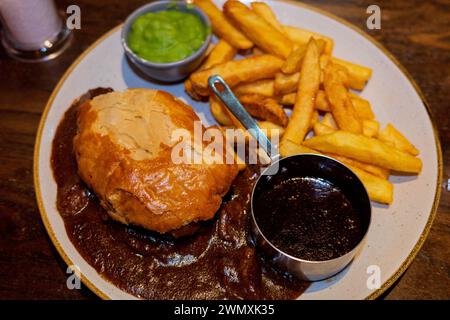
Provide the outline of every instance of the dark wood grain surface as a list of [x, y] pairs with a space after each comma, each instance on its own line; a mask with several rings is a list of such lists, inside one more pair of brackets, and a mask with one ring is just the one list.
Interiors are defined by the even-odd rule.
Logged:
[[[96, 299], [88, 289], [68, 290], [66, 284], [66, 266], [57, 253], [48, 237], [41, 221], [35, 198], [32, 170], [34, 141], [39, 121], [46, 102], [59, 79], [75, 58], [101, 35], [124, 20], [131, 11], [147, 1], [97, 0], [57, 0], [58, 7], [64, 9], [71, 4], [80, 5], [82, 16], [81, 30], [74, 31], [74, 38], [69, 50], [55, 60], [44, 63], [26, 64], [10, 60], [0, 48], [0, 299]], [[365, 30], [387, 47], [409, 71], [423, 91], [431, 106], [433, 115], [437, 122], [443, 149], [444, 163], [444, 183], [450, 176], [450, 66], [450, 0], [436, 0], [432, 1], [408, 0], [400, 1], [328, 0], [307, 2], [337, 15]], [[419, 254], [404, 275], [383, 297], [387, 299], [450, 299], [450, 194], [445, 182], [442, 186], [442, 195], [436, 218], [430, 234]], [[366, 9], [369, 4], [378, 4], [382, 11], [382, 30], [369, 31], [365, 28], [367, 16]]]

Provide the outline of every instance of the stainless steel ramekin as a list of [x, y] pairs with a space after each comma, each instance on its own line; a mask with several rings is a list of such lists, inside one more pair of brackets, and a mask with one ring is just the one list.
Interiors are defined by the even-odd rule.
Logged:
[[[270, 180], [274, 178], [274, 175], [267, 175], [263, 172], [257, 181], [253, 190], [251, 199], [252, 221], [252, 229], [257, 245], [265, 251], [267, 258], [286, 271], [303, 280], [314, 281], [322, 280], [330, 277], [336, 274], [345, 268], [355, 256], [363, 245], [371, 222], [371, 208], [370, 201], [365, 188], [357, 176], [347, 167], [341, 163], [329, 157], [315, 154], [299, 154], [283, 158], [274, 163], [270, 166], [279, 166], [275, 175], [284, 175], [283, 178], [304, 177], [311, 177], [324, 179], [340, 189], [352, 205], [360, 215], [362, 228], [361, 238], [355, 247], [350, 251], [341, 256], [333, 259], [320, 261], [313, 261], [307, 260], [287, 254], [270, 242], [265, 236], [259, 227], [257, 222], [257, 218], [258, 213], [255, 209], [254, 200], [258, 198], [258, 194]], [[270, 170], [269, 166], [266, 170]]]

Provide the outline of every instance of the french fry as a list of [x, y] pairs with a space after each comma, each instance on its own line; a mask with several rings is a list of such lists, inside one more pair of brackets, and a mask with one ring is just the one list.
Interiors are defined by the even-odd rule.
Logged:
[[[386, 179], [389, 177], [390, 171], [387, 169], [383, 168], [373, 165], [365, 163], [352, 159], [342, 156], [331, 153], [324, 153], [327, 155], [334, 158], [339, 161], [343, 162], [344, 164], [348, 164], [357, 167], [366, 171], [376, 176]], [[331, 134], [337, 130], [321, 123], [315, 123], [313, 127], [314, 132], [316, 136]]]
[[286, 60], [281, 69], [281, 71], [285, 74], [293, 74], [300, 71], [303, 58], [305, 54], [307, 46], [307, 44], [301, 44], [293, 48], [291, 53]]
[[222, 76], [229, 86], [233, 87], [242, 82], [251, 82], [263, 79], [273, 78], [280, 69], [283, 62], [280, 58], [270, 55], [260, 55], [232, 61], [217, 65], [211, 68], [195, 72], [190, 77], [194, 89], [198, 95], [205, 96], [209, 96], [208, 80], [210, 76], [217, 74]]
[[253, 82], [246, 83], [242, 83], [233, 88], [233, 92], [237, 95], [254, 94], [262, 95], [268, 97], [273, 97], [274, 95], [274, 80], [270, 79], [262, 79], [264, 80], [260, 80]]
[[332, 57], [332, 62], [346, 68], [348, 70], [349, 76], [347, 84], [350, 88], [357, 90], [363, 90], [367, 82], [370, 78], [372, 74], [372, 69], [367, 67], [346, 61], [338, 58]]
[[327, 43], [324, 39], [318, 38], [319, 39], [315, 39], [316, 41], [316, 45], [317, 43], [318, 50], [321, 55], [325, 53], [325, 51]]
[[[243, 132], [247, 132], [246, 128], [242, 125], [240, 121], [235, 117], [229, 109], [220, 102], [224, 111], [228, 116], [230, 119], [232, 123], [232, 125], [231, 126], [242, 130]], [[247, 137], [246, 140], [248, 140]]]
[[[362, 163], [358, 161], [334, 154], [328, 153], [324, 154], [328, 156], [337, 160], [350, 167], [351, 165], [351, 169], [358, 168], [365, 171], [367, 173], [375, 176], [381, 179], [387, 179], [389, 176], [389, 170], [381, 168], [368, 164]], [[284, 157], [296, 154], [308, 153], [317, 154], [323, 154], [315, 150], [302, 145], [296, 144], [289, 140], [284, 140], [280, 145], [280, 154]], [[382, 186], [387, 184], [382, 182]], [[371, 189], [376, 189], [378, 188], [371, 187]], [[380, 202], [386, 203], [384, 200]], [[372, 199], [372, 200], [379, 201], [379, 200]], [[388, 197], [384, 197], [385, 200]], [[385, 187], [382, 188], [386, 189]]]
[[332, 114], [328, 112], [323, 116], [322, 121], [321, 123], [330, 127], [334, 129], [336, 129], [338, 128], [336, 123], [334, 119]]
[[321, 154], [321, 153], [315, 150], [311, 149], [299, 144], [295, 143], [288, 139], [284, 139], [282, 138], [279, 148], [280, 154], [282, 157], [286, 157], [297, 154], [302, 154], [306, 153], [313, 154]]
[[[204, 63], [200, 66], [198, 70], [203, 70], [214, 66], [219, 64], [224, 63], [233, 59], [237, 52], [238, 51], [225, 41], [226, 40], [221, 39], [213, 48], [210, 52]], [[195, 100], [200, 100], [203, 98], [197, 94], [193, 88], [192, 82], [188, 78], [184, 84], [186, 92]]]
[[[245, 139], [241, 136], [236, 136], [236, 139], [228, 139], [227, 132], [228, 127], [219, 126], [219, 128], [222, 132], [224, 136], [226, 139], [225, 140], [227, 143], [226, 147], [227, 152], [231, 152], [234, 156], [234, 160], [238, 167], [239, 171], [245, 170], [246, 166], [245, 159], [239, 156], [238, 152], [235, 151], [235, 144], [245, 143]], [[242, 140], [239, 139], [241, 138]]]
[[288, 124], [288, 118], [282, 107], [278, 103], [275, 99], [255, 94], [250, 94], [248, 95], [238, 96], [239, 100], [245, 108], [249, 113], [251, 115], [256, 118], [269, 121], [281, 126], [284, 127]]
[[331, 57], [330, 56], [326, 54], [322, 54], [320, 57], [320, 66], [322, 70], [326, 70], [325, 69], [330, 61], [331, 61]]
[[379, 129], [380, 126], [378, 121], [372, 120], [364, 120], [362, 121], [363, 131], [363, 135], [367, 136], [368, 137], [375, 137], [378, 135]]
[[320, 75], [319, 54], [316, 42], [312, 37], [308, 44], [308, 47], [302, 63], [302, 66], [296, 99], [292, 114], [284, 135], [283, 134], [283, 139], [288, 139], [295, 143], [301, 143], [304, 139], [311, 125], [311, 120], [315, 107], [315, 100], [320, 83]]
[[276, 16], [270, 7], [270, 6], [263, 2], [251, 2], [251, 7], [255, 13], [265, 20], [275, 28], [279, 31], [285, 34], [282, 26], [277, 19]]
[[[371, 108], [369, 101], [360, 97], [353, 93], [349, 92], [349, 96], [354, 108], [357, 115], [360, 120], [374, 120], [375, 116]], [[327, 112], [331, 112], [331, 107], [328, 101], [325, 92], [320, 89], [316, 97], [316, 109], [320, 111]]]
[[[353, 159], [366, 163], [375, 165], [384, 168], [407, 173], [420, 173], [422, 168], [422, 160], [386, 144], [376, 139], [353, 133], [340, 130], [333, 133], [321, 136], [315, 136], [305, 141], [303, 144], [310, 148], [325, 152], [333, 153]], [[284, 136], [286, 136], [286, 131]]]
[[[284, 128], [273, 123], [269, 121], [257, 121], [258, 125], [261, 130], [265, 131], [265, 133], [269, 139], [277, 137], [280, 138], [284, 132]], [[252, 139], [253, 138], [249, 131], [240, 126], [238, 127], [233, 124], [230, 125], [225, 128], [231, 128], [235, 129], [238, 128], [242, 129], [243, 134], [241, 135], [237, 135], [235, 136], [236, 142], [237, 145], [241, 144], [248, 143], [250, 139]]]
[[248, 38], [264, 51], [283, 58], [287, 58], [292, 50], [293, 45], [290, 39], [257, 14], [251, 10], [241, 2], [233, 0], [228, 0], [224, 5], [223, 10], [226, 16], [237, 26], [243, 31]]
[[318, 136], [324, 135], [332, 133], [336, 131], [337, 130], [319, 122], [317, 122], [313, 124], [313, 130], [315, 135]]
[[281, 95], [291, 93], [297, 91], [298, 86], [300, 78], [300, 73], [298, 72], [293, 74], [287, 75], [281, 72], [280, 72], [275, 75], [274, 89], [275, 95]]
[[361, 169], [350, 164], [346, 164], [358, 177], [361, 181], [366, 189], [371, 200], [374, 201], [386, 204], [391, 204], [393, 201], [393, 184], [387, 180], [369, 173]]
[[[347, 161], [342, 161], [337, 159], [335, 159], [342, 162], [356, 174], [363, 184], [367, 191], [370, 199], [374, 201], [386, 204], [391, 204], [393, 200], [393, 185], [389, 181], [384, 178], [379, 177], [365, 171]], [[323, 154], [315, 150], [307, 147], [303, 145], [297, 144], [288, 139], [282, 139], [279, 149], [281, 157], [286, 157], [298, 154]]]
[[325, 92], [330, 103], [333, 116], [337, 123], [340, 129], [355, 133], [362, 133], [362, 125], [358, 118], [357, 114], [349, 97], [348, 92], [343, 83], [340, 73], [342, 68], [334, 64], [329, 64], [325, 70], [324, 81]]
[[[307, 44], [301, 44], [293, 47], [295, 48], [292, 50], [290, 55], [289, 55], [281, 69], [283, 73], [288, 74], [293, 74], [300, 71], [303, 58], [305, 54], [306, 50]], [[320, 39], [316, 40], [317, 47], [318, 45], [319, 52], [322, 52], [325, 48], [326, 43], [323, 39]]]
[[253, 47], [252, 51], [253, 55], [258, 55], [267, 54], [267, 52], [265, 52], [261, 49], [257, 47]]
[[311, 125], [312, 127], [315, 123], [319, 123], [320, 121], [320, 116], [317, 110], [314, 110], [313, 115], [311, 121]]
[[[239, 96], [238, 98], [247, 111], [254, 117], [274, 124], [280, 127], [285, 127], [288, 121], [287, 115], [277, 101], [272, 98], [254, 94]], [[244, 128], [240, 124], [223, 104], [215, 95], [210, 95], [210, 110], [216, 121], [225, 126], [229, 126], [233, 125], [242, 129]]]
[[350, 165], [351, 166], [356, 167], [383, 179], [388, 179], [390, 172], [388, 169], [383, 168], [373, 165], [365, 163], [352, 159], [334, 154], [330, 153], [324, 153], [327, 155], [343, 163], [348, 166]]
[[282, 26], [286, 34], [287, 34], [291, 41], [297, 44], [307, 44], [311, 37], [325, 41], [326, 44], [324, 49], [324, 53], [331, 55], [333, 50], [334, 44], [334, 40], [331, 38], [312, 31], [291, 26]]
[[373, 111], [372, 110], [371, 105], [369, 101], [355, 94], [350, 92], [349, 95], [351, 99], [352, 103], [357, 114], [359, 119], [364, 120], [373, 120], [375, 119], [375, 115]]
[[227, 42], [225, 40], [221, 39], [215, 46], [210, 53], [205, 61], [201, 66], [201, 70], [206, 69], [225, 62], [230, 61], [236, 56], [237, 50]]
[[234, 47], [238, 49], [248, 49], [253, 47], [253, 43], [240, 31], [231, 24], [227, 19], [220, 9], [218, 9], [214, 3], [210, 0], [194, 0], [194, 4], [198, 6], [208, 17], [211, 22], [213, 31], [218, 37], [225, 40]]
[[185, 91], [189, 94], [189, 96], [195, 100], [197, 100], [199, 101], [203, 99], [204, 97], [203, 98], [200, 94], [199, 96], [195, 90], [194, 90], [192, 82], [190, 79], [186, 79], [184, 83], [184, 87]]
[[[331, 108], [328, 101], [327, 100], [325, 92], [323, 90], [319, 90], [316, 96], [316, 100], [315, 109], [324, 112], [331, 112]], [[296, 92], [292, 92], [292, 93], [282, 95], [280, 99], [280, 103], [283, 105], [290, 106], [295, 104], [296, 96]]]
[[210, 105], [210, 109], [211, 113], [214, 117], [218, 123], [224, 126], [229, 126], [233, 125], [233, 121], [232, 120], [229, 116], [227, 110], [226, 112], [225, 108], [219, 100], [215, 95], [211, 95], [209, 99]]
[[326, 112], [330, 112], [331, 110], [331, 108], [327, 99], [325, 91], [321, 90], [319, 90], [316, 96], [316, 101], [315, 108], [320, 111]]
[[378, 139], [391, 146], [415, 156], [419, 155], [419, 150], [399, 131], [390, 123], [380, 132], [379, 131]]
[[281, 96], [280, 101], [281, 104], [285, 106], [293, 106], [295, 104], [296, 98], [296, 93], [294, 92], [292, 93]]
[[266, 130], [268, 138], [271, 139], [275, 137], [275, 135], [279, 137], [277, 138], [280, 139], [283, 134], [285, 130], [284, 128], [280, 126], [269, 121], [258, 121], [258, 124], [261, 130]]
[[[383, 168], [373, 165], [365, 163], [352, 159], [342, 156], [331, 153], [325, 153], [325, 154], [334, 158], [339, 161], [343, 162], [345, 164], [349, 164], [364, 170], [376, 176], [386, 179], [389, 177], [390, 171], [387, 169]], [[318, 122], [313, 125], [313, 129], [316, 136], [326, 135], [327, 134], [331, 134], [337, 130], [324, 124]]]

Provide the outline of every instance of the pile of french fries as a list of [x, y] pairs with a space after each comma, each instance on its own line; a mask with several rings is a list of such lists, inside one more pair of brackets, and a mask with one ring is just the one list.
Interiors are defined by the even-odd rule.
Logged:
[[[269, 6], [263, 2], [252, 2], [249, 7], [236, 0], [228, 0], [221, 11], [211, 0], [194, 0], [194, 4], [201, 8], [211, 20], [213, 31], [219, 39], [200, 68], [193, 73], [185, 83], [186, 90], [195, 100], [209, 100], [211, 112], [220, 125], [242, 127], [234, 117], [208, 89], [208, 77], [218, 73], [229, 84], [245, 108], [266, 129], [276, 129], [281, 138], [279, 149], [282, 156], [303, 153], [320, 153], [334, 158], [350, 167], [360, 178], [368, 191], [371, 200], [387, 204], [393, 202], [393, 186], [388, 179], [391, 173], [419, 174], [422, 166], [418, 150], [390, 123], [381, 131], [380, 124], [376, 119], [369, 102], [354, 92], [363, 90], [372, 73], [370, 68], [333, 57], [334, 39], [311, 31], [281, 24]], [[244, 55], [244, 59], [234, 60], [238, 52]], [[293, 109], [289, 118], [284, 110], [289, 108]]]

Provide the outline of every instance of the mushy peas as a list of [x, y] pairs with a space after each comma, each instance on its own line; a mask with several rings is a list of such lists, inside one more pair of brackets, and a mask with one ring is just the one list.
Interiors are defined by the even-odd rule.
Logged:
[[127, 41], [131, 50], [139, 56], [151, 62], [160, 63], [168, 63], [182, 60], [192, 55], [201, 47], [208, 35], [208, 28], [197, 15], [177, 10], [163, 10], [165, 11], [150, 12], [138, 17], [132, 24]]

